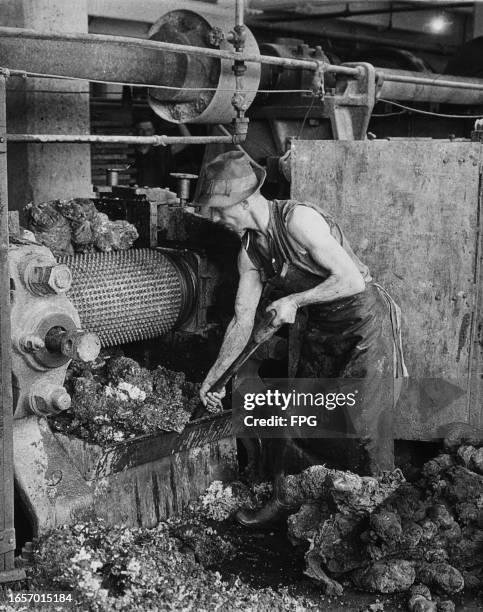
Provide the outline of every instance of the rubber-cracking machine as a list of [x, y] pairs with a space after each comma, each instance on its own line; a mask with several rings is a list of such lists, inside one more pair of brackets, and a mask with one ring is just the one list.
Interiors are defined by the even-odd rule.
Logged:
[[[60, 523], [72, 520], [79, 512], [95, 505], [106, 519], [131, 523], [153, 524], [171, 511], [166, 504], [168, 484], [177, 461], [188, 462], [191, 470], [200, 469], [197, 490], [207, 478], [219, 477], [228, 463], [234, 469], [234, 447], [228, 438], [230, 422], [227, 416], [200, 419], [189, 424], [183, 434], [159, 434], [114, 445], [109, 450], [51, 431], [46, 418], [69, 408], [70, 398], [63, 386], [67, 366], [72, 358], [88, 362], [96, 358], [101, 347], [110, 347], [162, 336], [173, 329], [202, 334], [207, 326], [206, 314], [216, 281], [216, 272], [208, 259], [194, 249], [146, 247], [114, 252], [82, 254], [55, 259], [49, 249], [41, 245], [13, 243], [9, 253], [11, 296], [12, 361], [14, 400], [14, 457], [15, 475], [19, 496], [36, 533], [40, 533]], [[186, 502], [192, 494], [188, 486], [173, 503], [174, 507]], [[142, 490], [145, 497], [148, 485], [152, 496], [142, 505], [134, 492]], [[125, 499], [117, 505], [112, 505], [112, 492], [115, 488]], [[203, 448], [194, 458], [189, 452], [193, 448], [204, 447], [205, 457], [202, 461]], [[210, 458], [216, 449], [217, 461]], [[106, 487], [110, 488], [111, 494], [106, 496]]]
[[[5, 499], [12, 499], [11, 433], [14, 429], [15, 473], [19, 494], [29, 513], [34, 535], [95, 510], [109, 520], [151, 526], [201, 492], [211, 479], [234, 467], [235, 448], [226, 415], [189, 424], [184, 433], [137, 439], [106, 449], [51, 432], [44, 416], [68, 409], [71, 400], [62, 387], [68, 363], [74, 357], [88, 361], [96, 357], [100, 348], [159, 336], [177, 328], [200, 334], [205, 328], [218, 272], [207, 257], [187, 244], [158, 248], [157, 231], [190, 232], [192, 214], [185, 208], [186, 188], [163, 222], [159, 221], [168, 209], [160, 205], [159, 194], [142, 194], [144, 247], [122, 252], [77, 255], [57, 261], [46, 247], [18, 242], [8, 247], [6, 196], [6, 142], [115, 142], [162, 145], [177, 143], [234, 146], [254, 144], [256, 136], [249, 134], [247, 117], [264, 118], [263, 104], [280, 94], [303, 93], [316, 102], [318, 112], [329, 127], [327, 138], [364, 140], [373, 107], [378, 98], [477, 105], [483, 103], [483, 84], [481, 80], [380, 69], [366, 63], [332, 65], [319, 47], [296, 52], [286, 46], [266, 45], [262, 56], [256, 41], [243, 22], [243, 2], [237, 2], [235, 28], [191, 11], [176, 10], [166, 14], [152, 27], [148, 40], [78, 34], [50, 34], [0, 27], [0, 189], [1, 263], [4, 285], [0, 294], [3, 423], [4, 487]], [[29, 74], [135, 84], [150, 87], [150, 104], [161, 117], [175, 123], [231, 124], [231, 129], [204, 136], [124, 136], [8, 134], [5, 125], [5, 78], [28, 78]], [[4, 530], [9, 544], [0, 547], [9, 571], [15, 545], [11, 504], [7, 501]], [[186, 473], [195, 485], [173, 493], [170, 483], [186, 481]], [[110, 191], [112, 201], [126, 199], [126, 192], [114, 186]], [[10, 367], [13, 377], [14, 424], [11, 420]], [[98, 203], [109, 207], [114, 204], [101, 196]], [[279, 139], [291, 134], [286, 128]]]

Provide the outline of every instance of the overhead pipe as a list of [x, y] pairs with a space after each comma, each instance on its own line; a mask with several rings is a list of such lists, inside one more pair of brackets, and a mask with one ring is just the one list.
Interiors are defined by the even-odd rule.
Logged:
[[37, 143], [41, 144], [56, 143], [71, 143], [94, 144], [104, 143], [115, 144], [139, 144], [159, 146], [165, 146], [173, 144], [235, 144], [242, 140], [238, 135], [226, 136], [172, 136], [158, 135], [150, 137], [136, 136], [108, 135], [45, 134], [6, 134], [7, 142], [24, 143]]
[[359, 23], [337, 20], [333, 20], [321, 22], [316, 20], [311, 21], [307, 15], [304, 21], [288, 21], [271, 23], [255, 17], [251, 18], [247, 24], [251, 29], [270, 32], [280, 35], [288, 35], [297, 37], [306, 36], [317, 37], [321, 39], [331, 39], [352, 42], [356, 41], [369, 44], [395, 46], [416, 51], [420, 51], [445, 55], [453, 55], [458, 46], [435, 41], [431, 42], [429, 37], [420, 34], [408, 33], [402, 34], [396, 31], [389, 31], [381, 32], [375, 31], [374, 27]]
[[[117, 62], [105, 63], [101, 61], [109, 53], [112, 61], [113, 50], [121, 50], [125, 60], [133, 51], [141, 49], [141, 53], [134, 56], [139, 65], [146, 65], [146, 52], [159, 51], [175, 54], [197, 54], [237, 61], [253, 62], [285, 67], [327, 72], [358, 78], [359, 70], [355, 67], [334, 65], [313, 60], [251, 54], [171, 43], [122, 37], [81, 34], [40, 33], [30, 30], [0, 27], [0, 55], [3, 65], [14, 73], [43, 73], [47, 76], [56, 76], [117, 82], [125, 77], [135, 77], [125, 62], [121, 63], [117, 55]], [[463, 104], [482, 104], [483, 79], [463, 79], [455, 77], [436, 75], [422, 77], [420, 73], [377, 69], [377, 75], [382, 85], [380, 96], [396, 100], [409, 100], [423, 102], [449, 102]], [[52, 59], [53, 43], [73, 44], [75, 49]], [[163, 82], [159, 77], [147, 76], [145, 72], [139, 80], [138, 85], [158, 85]], [[34, 50], [25, 44], [25, 40], [33, 40], [37, 46]], [[149, 70], [157, 70], [156, 66], [149, 66]], [[166, 140], [167, 144], [181, 141]], [[458, 91], [451, 94], [451, 89]], [[65, 57], [72, 59], [66, 62]], [[168, 139], [179, 137], [164, 137]]]
[[[136, 81], [129, 66], [115, 64], [112, 57], [115, 50], [131, 52], [136, 49], [148, 51], [201, 55], [222, 59], [268, 64], [284, 67], [317, 70], [320, 64], [315, 60], [275, 57], [202, 47], [127, 37], [74, 33], [50, 33], [18, 28], [0, 27], [0, 55], [2, 65], [6, 68], [28, 72], [44, 73], [49, 76], [62, 76], [76, 78], [111, 81]], [[324, 71], [355, 76], [358, 70], [337, 65], [325, 64]], [[72, 50], [53, 58], [54, 43], [65, 43], [74, 46]], [[139, 85], [155, 85], [161, 83], [160, 79], [143, 81], [139, 78]], [[29, 48], [24, 44], [25, 40], [36, 41], [37, 49]], [[45, 57], [49, 57], [47, 68]], [[148, 70], [154, 70], [151, 65]], [[129, 72], [129, 77], [124, 76]]]
[[435, 74], [420, 76], [410, 71], [396, 70], [392, 69], [388, 71], [382, 68], [376, 68], [376, 78], [379, 82], [378, 97], [392, 100], [437, 103], [444, 103], [466, 105], [483, 105], [483, 79], [466, 78]]
[[[400, 11], [423, 10], [430, 10], [448, 8], [456, 8], [468, 6], [473, 6], [474, 2], [457, 1], [453, 2], [449, 0], [436, 2], [429, 0], [425, 2], [421, 0], [409, 0], [409, 2], [399, 2], [399, 4], [405, 4], [406, 6], [394, 7], [394, 10]], [[282, 10], [285, 11], [297, 11], [300, 7], [306, 8], [307, 4], [307, 0], [251, 0], [250, 7], [252, 9], [266, 11]], [[341, 4], [341, 0], [310, 0], [310, 9], [325, 8], [331, 6], [336, 6]], [[348, 7], [352, 4], [361, 4], [360, 0], [350, 0], [343, 3]], [[389, 12], [392, 7], [384, 7], [379, 9], [368, 9], [383, 12]], [[367, 9], [355, 9], [354, 14], [360, 10], [363, 11]]]
[[[298, 1], [294, 0], [251, 0], [250, 5], [250, 9], [263, 10], [268, 10], [282, 8], [285, 10], [289, 10], [293, 6], [301, 3], [306, 4], [306, 0], [302, 0]], [[322, 5], [327, 6], [340, 4], [340, 0], [311, 0], [311, 5], [315, 7]], [[348, 0], [348, 3], [353, 3], [358, 0]]]
[[[381, 8], [363, 9], [352, 10], [347, 7], [342, 10], [331, 11], [318, 13], [314, 12], [305, 12], [297, 10], [295, 15], [289, 8], [281, 9], [278, 5], [266, 10], [268, 15], [257, 16], [256, 20], [263, 21], [266, 19], [281, 21], [281, 17], [286, 17], [287, 21], [292, 22], [319, 19], [349, 18], [351, 17], [377, 15], [399, 13], [406, 13], [436, 10], [444, 7], [445, 10], [455, 8], [468, 8], [473, 6], [475, 2], [449, 2], [444, 4], [401, 6], [395, 7], [393, 6]], [[310, 3], [311, 11], [314, 4]], [[302, 6], [306, 5], [305, 0]]]

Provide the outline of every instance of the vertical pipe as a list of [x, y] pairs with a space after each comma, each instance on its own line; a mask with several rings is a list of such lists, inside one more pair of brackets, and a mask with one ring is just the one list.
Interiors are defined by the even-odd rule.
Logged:
[[244, 0], [236, 0], [235, 15], [235, 26], [244, 26]]
[[[232, 104], [236, 112], [236, 116], [234, 120], [235, 134], [239, 139], [245, 139], [248, 128], [248, 121], [245, 117], [245, 111], [247, 107], [246, 100], [246, 96], [243, 91], [244, 87], [244, 78], [247, 68], [244, 60], [235, 60], [232, 67], [235, 77], [235, 92], [232, 100]], [[232, 44], [237, 52], [241, 53], [245, 50], [246, 35], [244, 23], [244, 0], [236, 0], [235, 11], [235, 21]]]
[[[14, 526], [13, 487], [13, 413], [11, 379], [11, 343], [10, 320], [10, 290], [8, 260], [8, 207], [6, 137], [6, 85], [4, 75], [0, 75], [0, 285], [0, 434], [0, 531], [11, 530]], [[5, 534], [9, 545], [6, 552], [0, 554], [0, 582], [2, 572], [8, 572], [14, 569], [14, 553], [15, 543], [13, 537]]]

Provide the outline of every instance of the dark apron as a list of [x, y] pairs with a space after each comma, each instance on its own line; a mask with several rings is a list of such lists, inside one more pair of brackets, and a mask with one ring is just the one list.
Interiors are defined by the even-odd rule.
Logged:
[[[300, 378], [345, 379], [356, 378], [359, 392], [357, 407], [331, 411], [321, 410], [321, 416], [328, 432], [325, 438], [305, 440], [294, 438], [286, 442], [278, 467], [285, 470], [290, 462], [283, 460], [290, 447], [305, 465], [321, 463], [333, 459], [335, 465], [349, 468], [360, 473], [375, 474], [383, 470], [393, 469], [393, 435], [392, 420], [399, 384], [407, 374], [404, 364], [400, 331], [400, 310], [383, 288], [372, 281], [366, 267], [345, 247], [362, 274], [366, 274], [366, 289], [356, 295], [326, 303], [315, 304], [299, 309], [296, 322], [289, 333], [289, 376]], [[287, 216], [297, 203], [292, 201], [270, 203], [270, 229], [267, 253], [263, 253], [249, 234], [242, 240], [248, 255], [257, 268], [265, 285], [260, 306], [261, 311], [271, 302], [282, 297], [307, 290], [323, 282], [329, 275], [329, 271], [316, 266], [309, 272], [307, 260], [303, 261], [293, 245], [287, 229]], [[342, 237], [342, 231], [331, 217], [320, 211], [339, 243], [348, 242]], [[298, 348], [296, 358], [293, 357], [294, 347]]]
[[[394, 359], [394, 348], [397, 341], [390, 305], [384, 290], [370, 281], [364, 291], [353, 296], [326, 303], [307, 306], [299, 310], [296, 326], [299, 334], [300, 352], [295, 373], [297, 378], [356, 378], [359, 396], [356, 410], [343, 409], [331, 412], [321, 409], [328, 437], [313, 439], [292, 439], [284, 442], [284, 451], [280, 466], [280, 470], [290, 470], [289, 454], [296, 454], [303, 464], [323, 463], [328, 460], [361, 473], [376, 474], [383, 470], [393, 469], [393, 441], [392, 428], [393, 412], [396, 400], [393, 383], [398, 365]], [[289, 263], [282, 272], [267, 281], [263, 295], [262, 308], [279, 298], [309, 289], [324, 280], [301, 270]]]

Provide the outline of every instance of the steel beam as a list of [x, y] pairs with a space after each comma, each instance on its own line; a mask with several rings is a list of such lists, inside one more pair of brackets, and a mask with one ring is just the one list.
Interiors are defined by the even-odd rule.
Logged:
[[14, 568], [15, 535], [13, 530], [14, 524], [14, 507], [13, 460], [13, 414], [11, 376], [11, 342], [10, 319], [10, 296], [8, 254], [9, 243], [8, 232], [8, 201], [7, 182], [6, 125], [5, 97], [6, 93], [4, 76], [0, 74], [0, 285], [0, 442], [0, 542], [1, 546], [0, 555], [0, 583], [5, 572], [4, 580], [11, 579], [7, 577]]
[[184, 10], [198, 12], [208, 16], [223, 17], [229, 20], [233, 20], [233, 10], [231, 6], [221, 6], [220, 3], [214, 3], [209, 0], [203, 2], [199, 0], [158, 0], [143, 0], [141, 12], [139, 4], [130, 0], [87, 0], [87, 10], [89, 17], [128, 21], [137, 21], [151, 24], [157, 21], [161, 15], [173, 10]]

